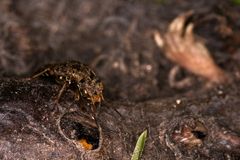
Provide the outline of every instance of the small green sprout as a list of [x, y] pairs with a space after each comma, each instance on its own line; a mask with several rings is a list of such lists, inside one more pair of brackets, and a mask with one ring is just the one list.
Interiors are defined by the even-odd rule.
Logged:
[[147, 130], [145, 130], [139, 137], [136, 144], [131, 160], [140, 160], [141, 155], [143, 151], [145, 143], [147, 136]]

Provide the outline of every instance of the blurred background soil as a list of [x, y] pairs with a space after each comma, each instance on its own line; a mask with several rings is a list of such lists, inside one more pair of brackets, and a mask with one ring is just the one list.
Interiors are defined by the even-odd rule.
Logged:
[[[171, 88], [168, 83], [168, 76], [170, 69], [175, 65], [166, 59], [162, 52], [155, 43], [153, 37], [153, 32], [157, 30], [164, 34], [170, 22], [181, 13], [192, 10], [199, 16], [195, 30], [198, 35], [203, 38], [215, 61], [218, 65], [236, 79], [240, 78], [239, 67], [240, 55], [239, 46], [240, 8], [230, 1], [206, 0], [199, 1], [189, 0], [154, 0], [150, 1], [142, 0], [137, 1], [131, 0], [113, 1], [115, 0], [74, 0], [70, 1], [60, 0], [46, 0], [42, 1], [34, 0], [23, 0], [19, 1], [9, 0], [1, 0], [0, 5], [0, 72], [3, 77], [29, 75], [42, 65], [49, 63], [62, 62], [68, 60], [78, 60], [91, 66], [96, 71], [103, 81], [105, 86], [105, 94], [107, 98], [112, 100], [125, 99], [132, 101], [141, 101], [156, 98], [163, 98], [170, 97], [177, 94], [183, 94], [190, 95], [197, 90], [202, 89], [206, 81], [183, 70], [179, 77], [186, 77], [190, 76], [196, 79], [194, 84], [189, 87], [185, 87], [178, 89]], [[212, 14], [221, 18], [211, 18]]]

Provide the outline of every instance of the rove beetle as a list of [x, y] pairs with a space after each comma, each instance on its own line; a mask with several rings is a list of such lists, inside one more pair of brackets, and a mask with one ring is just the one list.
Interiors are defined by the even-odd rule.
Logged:
[[99, 78], [96, 75], [92, 69], [91, 69], [86, 65], [77, 61], [68, 61], [64, 63], [46, 65], [43, 69], [41, 69], [34, 75], [30, 78], [28, 79], [34, 79], [40, 77], [52, 77], [57, 83], [62, 85], [62, 86], [56, 98], [56, 102], [58, 102], [61, 97], [63, 93], [70, 85], [77, 89], [74, 90], [75, 96], [75, 100], [80, 100], [80, 98], [85, 98], [91, 101], [91, 103], [95, 106], [96, 103], [100, 103], [104, 100], [103, 95], [103, 84]]

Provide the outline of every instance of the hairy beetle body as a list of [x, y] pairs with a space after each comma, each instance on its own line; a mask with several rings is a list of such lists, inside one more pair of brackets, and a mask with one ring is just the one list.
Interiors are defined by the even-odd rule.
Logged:
[[57, 97], [57, 101], [59, 100], [62, 94], [70, 85], [76, 87], [74, 88], [78, 88], [75, 91], [75, 96], [79, 101], [80, 96], [86, 98], [92, 102], [92, 104], [99, 103], [103, 100], [103, 85], [99, 78], [96, 75], [93, 70], [91, 70], [88, 66], [77, 61], [68, 61], [68, 62], [56, 64], [51, 64], [46, 66], [35, 74], [31, 79], [44, 76], [49, 77], [53, 77], [56, 81], [58, 83], [63, 85], [59, 92], [58, 96]]

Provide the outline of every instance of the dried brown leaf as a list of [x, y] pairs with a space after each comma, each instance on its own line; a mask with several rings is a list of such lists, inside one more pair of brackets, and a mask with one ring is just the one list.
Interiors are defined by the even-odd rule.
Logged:
[[168, 59], [184, 68], [193, 73], [197, 75], [208, 79], [209, 81], [217, 83], [222, 83], [227, 82], [228, 78], [226, 74], [222, 69], [217, 66], [207, 48], [201, 40], [197, 39], [193, 32], [194, 24], [190, 23], [185, 26], [186, 20], [194, 13], [191, 11], [184, 13], [179, 16], [172, 21], [168, 28], [167, 32], [162, 36], [161, 36], [159, 32], [155, 32], [154, 35], [155, 41], [159, 47], [163, 49], [165, 55]]

